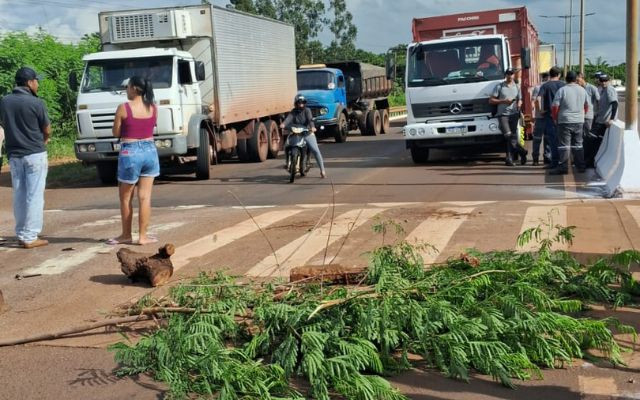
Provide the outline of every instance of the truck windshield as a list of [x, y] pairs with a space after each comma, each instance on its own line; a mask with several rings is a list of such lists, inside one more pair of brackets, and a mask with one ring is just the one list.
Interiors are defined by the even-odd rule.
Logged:
[[469, 40], [444, 43], [416, 45], [409, 50], [408, 67], [408, 78], [407, 82], [409, 87], [430, 86], [502, 79], [503, 75], [502, 45], [500, 39], [471, 39]]
[[119, 59], [109, 60], [99, 60], [89, 61], [86, 67], [81, 89], [83, 93], [108, 91], [123, 90], [125, 84], [127, 79], [133, 76], [139, 76], [148, 79], [152, 82], [154, 89], [165, 88], [171, 87], [172, 79], [173, 61], [173, 57], [156, 57], [152, 58]]
[[333, 90], [335, 87], [334, 78], [334, 74], [330, 72], [324, 71], [298, 71], [297, 78], [298, 90]]

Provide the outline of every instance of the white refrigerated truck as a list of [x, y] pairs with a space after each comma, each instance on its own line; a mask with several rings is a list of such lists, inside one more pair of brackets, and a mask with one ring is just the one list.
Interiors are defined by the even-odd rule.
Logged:
[[236, 156], [242, 161], [262, 162], [269, 157], [276, 157], [281, 146], [282, 136], [278, 126], [285, 113], [290, 110], [297, 90], [294, 27], [277, 21], [210, 5], [191, 6], [104, 12], [99, 13], [99, 21], [102, 52], [84, 56], [85, 66], [82, 80], [70, 74], [70, 85], [78, 87], [77, 114], [78, 135], [75, 145], [76, 157], [84, 162], [96, 164], [99, 177], [105, 183], [114, 183], [116, 178], [119, 141], [111, 133], [117, 106], [126, 101], [125, 85], [127, 78], [137, 74], [152, 80], [158, 110], [158, 117], [154, 137], [162, 167], [187, 163], [195, 168], [196, 177], [204, 180], [210, 178], [210, 166], [217, 163], [221, 157]]

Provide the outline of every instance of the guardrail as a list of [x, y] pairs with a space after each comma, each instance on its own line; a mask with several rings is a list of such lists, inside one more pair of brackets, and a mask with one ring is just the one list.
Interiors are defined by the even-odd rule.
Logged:
[[406, 106], [398, 106], [396, 107], [390, 107], [389, 110], [389, 117], [391, 118], [398, 117], [402, 117], [406, 116], [407, 112], [407, 110]]

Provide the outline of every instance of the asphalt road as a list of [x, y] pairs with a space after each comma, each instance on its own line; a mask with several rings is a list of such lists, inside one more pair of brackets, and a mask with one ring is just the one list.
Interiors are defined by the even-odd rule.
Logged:
[[[562, 247], [587, 260], [622, 248], [640, 248], [640, 202], [601, 200], [593, 172], [550, 178], [541, 167], [525, 166], [505, 167], [502, 154], [477, 154], [454, 151], [436, 151], [430, 164], [414, 165], [402, 139], [399, 121], [390, 134], [374, 137], [351, 135], [346, 143], [321, 142], [329, 177], [321, 180], [317, 167], [309, 175], [289, 185], [282, 158], [255, 165], [232, 161], [213, 167], [211, 181], [198, 181], [188, 174], [162, 177], [154, 187], [151, 229], [162, 241], [176, 244], [174, 280], [195, 276], [198, 272], [224, 269], [259, 278], [286, 277], [292, 266], [333, 262], [348, 266], [366, 266], [368, 253], [385, 240], [421, 240], [434, 245], [441, 252], [422, 255], [428, 263], [441, 261], [471, 246], [483, 250], [514, 248], [517, 234], [550, 216], [559, 224], [577, 226], [575, 244]], [[17, 249], [12, 239], [11, 187], [5, 170], [0, 177], [0, 236], [9, 239], [0, 246], [0, 288], [7, 303], [0, 317], [0, 340], [54, 331], [100, 319], [112, 309], [151, 292], [146, 286], [126, 281], [115, 258], [115, 248], [101, 243], [106, 238], [118, 235], [119, 225], [117, 189], [93, 183], [46, 190], [45, 235], [52, 245], [32, 251]], [[0, 399], [63, 398], [67, 399], [162, 398], [165, 388], [144, 377], [136, 379], [115, 379], [112, 372], [116, 365], [105, 347], [120, 337], [103, 330], [84, 335], [25, 347], [0, 348]], [[524, 383], [521, 391], [504, 390], [485, 377], [475, 377], [470, 385], [448, 380], [434, 373], [414, 372], [394, 378], [394, 384], [413, 399], [540, 399], [578, 399], [603, 400], [614, 394], [619, 398], [640, 399], [640, 387], [628, 381], [640, 368], [638, 353], [628, 353], [629, 369], [614, 371], [579, 362], [570, 369], [545, 372], [546, 380]], [[375, 222], [387, 219], [399, 222], [405, 230], [382, 239], [371, 232]], [[640, 330], [638, 310], [630, 309], [619, 315]], [[34, 277], [17, 281], [15, 275], [36, 272]], [[274, 250], [282, 265], [272, 263]], [[153, 244], [139, 251], [154, 251]]]

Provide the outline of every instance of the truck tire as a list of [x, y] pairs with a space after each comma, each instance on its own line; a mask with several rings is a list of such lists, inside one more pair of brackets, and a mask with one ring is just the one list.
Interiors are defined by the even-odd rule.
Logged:
[[236, 149], [236, 153], [238, 157], [238, 159], [242, 162], [249, 162], [250, 160], [249, 153], [248, 155], [248, 150], [247, 139], [239, 139], [237, 140]]
[[382, 123], [380, 113], [376, 110], [370, 110], [367, 115], [367, 128], [366, 128], [368, 136], [376, 136], [380, 134], [382, 126]]
[[199, 146], [197, 150], [196, 168], [195, 173], [197, 179], [202, 180], [206, 180], [210, 179], [210, 169], [214, 156], [213, 154], [214, 150], [212, 147], [208, 130], [204, 127], [201, 126], [199, 136]]
[[349, 127], [348, 126], [348, 122], [344, 113], [340, 113], [337, 124], [333, 127], [334, 135], [336, 143], [344, 143], [347, 139]]
[[105, 161], [96, 163], [96, 168], [98, 177], [102, 184], [107, 185], [113, 185], [117, 183], [117, 173], [118, 165], [117, 161]]
[[423, 164], [428, 162], [429, 156], [429, 149], [427, 148], [422, 148], [414, 146], [412, 146], [411, 149], [411, 154], [413, 162], [417, 164]]
[[276, 159], [279, 153], [282, 140], [281, 132], [276, 122], [272, 120], [269, 120], [264, 123], [268, 133], [269, 143], [268, 159]]
[[390, 126], [389, 111], [388, 109], [384, 109], [379, 111], [381, 114], [381, 134], [385, 134], [390, 132]]
[[264, 123], [261, 122], [254, 125], [253, 135], [247, 140], [247, 149], [250, 162], [263, 162], [268, 158], [269, 148], [269, 138], [268, 131]]

